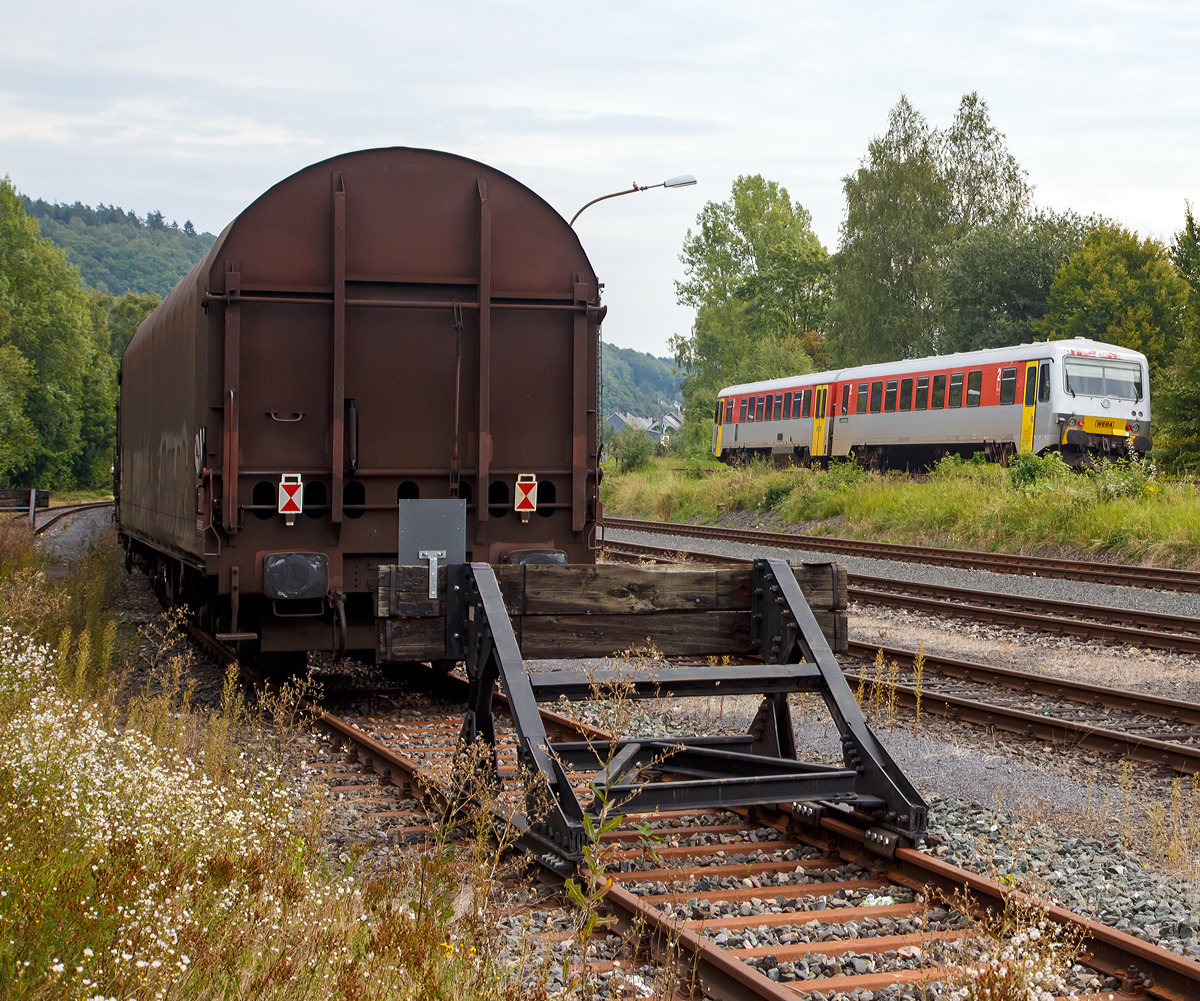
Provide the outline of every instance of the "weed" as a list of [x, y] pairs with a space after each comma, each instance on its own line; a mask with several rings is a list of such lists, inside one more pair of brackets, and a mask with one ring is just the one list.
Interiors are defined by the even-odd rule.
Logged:
[[[121, 568], [110, 539], [104, 539], [57, 584], [28, 562], [10, 561], [0, 583], [0, 738], [6, 750], [0, 766], [0, 996], [16, 999], [60, 997], [269, 997], [289, 1001], [375, 998], [537, 998], [541, 989], [521, 990], [528, 971], [500, 957], [493, 905], [497, 842], [490, 824], [458, 839], [454, 851], [417, 852], [398, 878], [357, 877], [350, 869], [365, 849], [348, 850], [346, 871], [325, 869], [324, 798], [282, 768], [284, 746], [300, 738], [302, 685], [246, 703], [234, 669], [227, 673], [218, 710], [202, 711], [193, 706], [189, 654], [175, 617], [143, 632], [144, 659], [131, 665], [114, 645], [115, 622], [108, 607]], [[127, 703], [121, 696], [133, 675], [140, 679]]]
[[[1005, 907], [1001, 914], [987, 913], [972, 924], [973, 935], [964, 951], [967, 961], [950, 978], [954, 988], [948, 996], [959, 1001], [1052, 1001], [1055, 997], [1074, 993], [1068, 981], [1075, 960], [1080, 955], [1085, 931], [1081, 928], [1056, 924], [1048, 918], [1048, 905], [1029, 893], [1011, 892], [1005, 895]], [[955, 907], [963, 913], [970, 913], [969, 905], [962, 899]]]
[[913, 668], [915, 683], [915, 728], [918, 733], [920, 726], [922, 691], [925, 657], [925, 646], [923, 640], [919, 646], [913, 662]]
[[894, 659], [889, 666], [887, 696], [887, 725], [890, 733], [894, 728], [896, 707], [898, 694], [897, 687], [900, 670], [898, 664]]

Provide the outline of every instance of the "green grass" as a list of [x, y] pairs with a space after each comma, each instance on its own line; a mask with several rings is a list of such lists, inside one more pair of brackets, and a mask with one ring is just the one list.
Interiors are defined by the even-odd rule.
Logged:
[[113, 500], [113, 495], [111, 489], [64, 489], [51, 492], [50, 502], [53, 507], [98, 501]]
[[1009, 471], [993, 465], [946, 460], [928, 478], [869, 474], [846, 462], [828, 469], [778, 468], [762, 462], [734, 468], [715, 464], [674, 471], [670, 460], [658, 460], [633, 473], [607, 468], [601, 490], [606, 514], [680, 522], [715, 522], [721, 514], [740, 510], [774, 515], [787, 525], [816, 534], [902, 543], [1021, 552], [1067, 549], [1082, 557], [1105, 556], [1135, 563], [1187, 566], [1200, 562], [1200, 496], [1192, 482], [1164, 480], [1150, 464], [1108, 463], [1090, 474], [1071, 473], [1055, 460], [1030, 460]]

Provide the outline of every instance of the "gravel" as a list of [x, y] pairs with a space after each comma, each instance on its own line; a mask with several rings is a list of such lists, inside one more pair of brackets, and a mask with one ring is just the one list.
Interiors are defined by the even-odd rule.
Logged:
[[1200, 674], [1195, 656], [1109, 644], [961, 620], [948, 629], [944, 619], [908, 609], [899, 609], [852, 602], [848, 611], [850, 640], [915, 650], [923, 642], [928, 654], [1060, 677], [1070, 680], [1200, 703]]
[[1139, 938], [1193, 959], [1200, 959], [1200, 888], [1146, 866], [1136, 853], [1123, 848], [1118, 830], [1106, 828], [1095, 837], [1065, 837], [1044, 823], [1027, 824], [1014, 815], [992, 811], [975, 802], [934, 795], [929, 797], [931, 809], [929, 832], [946, 841], [933, 853], [961, 866], [992, 875], [1010, 874], [1023, 882], [1031, 880], [1043, 884], [1051, 897], [1070, 909]]
[[1057, 578], [1011, 575], [922, 564], [725, 541], [607, 528], [604, 533], [610, 540], [662, 546], [742, 559], [784, 555], [790, 560], [811, 562], [836, 561], [844, 564], [851, 573], [933, 584], [940, 584], [1024, 596], [1077, 602], [1100, 606], [1200, 617], [1200, 593], [1170, 592], [1073, 581]]
[[[65, 517], [36, 538], [35, 546], [42, 554], [61, 560], [75, 560], [83, 557], [93, 537], [105, 527], [112, 524], [113, 512], [111, 508], [95, 508]], [[43, 522], [55, 514], [52, 510], [49, 514], [39, 511], [39, 519]]]

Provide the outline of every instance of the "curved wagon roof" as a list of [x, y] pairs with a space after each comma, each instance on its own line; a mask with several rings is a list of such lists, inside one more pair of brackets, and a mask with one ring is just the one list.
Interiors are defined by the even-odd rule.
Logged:
[[347, 282], [400, 282], [416, 285], [475, 286], [480, 279], [480, 202], [490, 205], [490, 283], [492, 299], [538, 297], [573, 298], [573, 283], [584, 284], [588, 300], [597, 298], [597, 278], [574, 230], [540, 195], [502, 171], [456, 154], [408, 147], [387, 147], [344, 153], [303, 168], [268, 189], [228, 224], [203, 260], [184, 277], [139, 330], [129, 345], [134, 351], [158, 318], [172, 314], [180, 296], [226, 293], [226, 272], [240, 274], [240, 291], [319, 297], [332, 294], [334, 203], [339, 192], [345, 205], [345, 273]]

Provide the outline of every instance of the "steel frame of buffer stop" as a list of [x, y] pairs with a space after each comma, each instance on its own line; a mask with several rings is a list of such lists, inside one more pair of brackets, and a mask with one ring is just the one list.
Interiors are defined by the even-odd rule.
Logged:
[[[461, 734], [464, 747], [482, 739], [492, 745], [491, 764], [498, 776], [493, 698], [496, 680], [502, 685], [517, 738], [518, 762], [530, 782], [540, 779], [551, 795], [528, 798], [527, 803], [539, 803], [539, 814], [517, 819], [523, 845], [543, 858], [556, 857], [569, 867], [580, 860], [584, 839], [583, 814], [597, 815], [605, 802], [622, 813], [795, 805], [800, 819], [816, 824], [827, 811], [864, 829], [866, 845], [885, 854], [925, 832], [927, 805], [871, 731], [789, 565], [783, 560], [761, 559], [754, 562], [751, 613], [751, 644], [762, 658], [762, 665], [666, 667], [622, 680], [613, 672], [527, 672], [494, 571], [485, 563], [447, 567], [448, 627], [466, 640], [458, 653], [466, 662], [471, 694]], [[760, 694], [764, 696], [750, 732], [743, 735], [551, 743], [537, 703], [595, 698], [594, 685], [619, 681], [623, 693], [633, 698]], [[817, 692], [824, 700], [840, 737], [844, 768], [798, 760], [788, 699], [791, 692]], [[583, 803], [570, 781], [570, 773], [589, 773], [590, 802]]]

